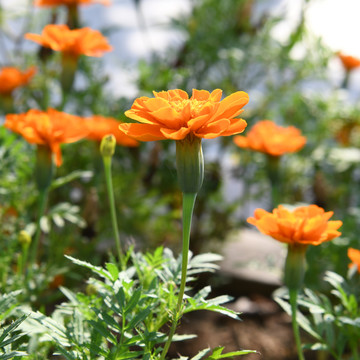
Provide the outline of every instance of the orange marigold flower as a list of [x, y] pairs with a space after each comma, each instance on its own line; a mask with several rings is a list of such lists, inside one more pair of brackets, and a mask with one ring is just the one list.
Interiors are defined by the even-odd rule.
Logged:
[[91, 140], [101, 141], [104, 136], [109, 134], [113, 134], [115, 136], [117, 144], [125, 146], [133, 147], [139, 145], [138, 141], [126, 135], [119, 130], [119, 126], [120, 122], [113, 118], [109, 117], [105, 117], [97, 115], [93, 116], [85, 119], [85, 123], [89, 131], [87, 138]]
[[76, 58], [82, 55], [99, 57], [103, 55], [104, 52], [112, 50], [112, 47], [108, 44], [107, 40], [99, 31], [86, 27], [84, 28], [71, 30], [67, 25], [48, 24], [44, 28], [41, 35], [29, 33], [25, 34], [25, 38], [41, 44], [42, 46], [50, 48], [55, 51], [60, 51], [68, 54]]
[[0, 95], [10, 95], [14, 89], [21, 86], [26, 85], [35, 73], [37, 68], [31, 67], [27, 70], [22, 72], [18, 69], [14, 67], [5, 67], [0, 70]]
[[142, 141], [165, 140], [163, 139], [181, 140], [191, 134], [196, 137], [208, 139], [220, 136], [228, 136], [243, 132], [247, 124], [244, 120], [236, 117], [243, 112], [242, 107], [248, 103], [249, 98], [247, 93], [240, 91], [233, 94], [221, 100], [222, 92], [219, 88], [211, 92], [204, 90], [198, 90], [194, 89], [190, 98], [186, 92], [182, 90], [177, 89], [167, 91], [153, 92], [155, 98], [141, 97], [135, 100], [130, 110], [126, 111], [125, 115], [130, 118], [139, 121], [140, 123], [121, 124], [120, 129], [130, 136]]
[[291, 211], [281, 205], [270, 213], [262, 209], [255, 209], [254, 217], [250, 217], [246, 220], [251, 224], [256, 226], [260, 232], [270, 236], [279, 241], [291, 245], [318, 245], [322, 243], [334, 239], [342, 234], [338, 231], [342, 224], [342, 221], [328, 221], [333, 215], [332, 211], [326, 212], [320, 207], [313, 205], [299, 207]]
[[347, 55], [341, 52], [338, 52], [337, 54], [343, 65], [346, 70], [349, 71], [354, 69], [360, 66], [360, 59], [349, 55]]
[[63, 143], [71, 143], [85, 137], [88, 133], [86, 126], [84, 126], [83, 119], [80, 117], [61, 112], [51, 108], [46, 111], [47, 112], [33, 109], [26, 113], [20, 114], [10, 114], [6, 115], [4, 126], [13, 131], [23, 136], [30, 144], [47, 145], [55, 156], [55, 162], [57, 166], [61, 166], [62, 160], [60, 145]]
[[105, 5], [110, 5], [110, 1], [108, 0], [35, 0], [34, 5], [39, 6], [61, 6], [82, 5], [89, 5], [95, 3], [99, 3]]
[[349, 264], [349, 268], [355, 265], [357, 266], [357, 269], [360, 274], [360, 250], [359, 250], [352, 248], [348, 248], [348, 250], [347, 254], [349, 258], [352, 262]]
[[246, 148], [268, 154], [274, 156], [280, 156], [286, 153], [298, 151], [303, 148], [306, 143], [306, 138], [302, 136], [300, 130], [292, 126], [286, 127], [282, 127], [269, 120], [263, 120], [255, 124], [246, 136], [235, 136], [233, 140], [236, 145], [242, 148]]

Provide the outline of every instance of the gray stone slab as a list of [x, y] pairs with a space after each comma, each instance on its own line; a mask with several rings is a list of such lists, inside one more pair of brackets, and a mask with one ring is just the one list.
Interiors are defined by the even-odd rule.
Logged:
[[276, 286], [282, 286], [282, 280], [283, 268], [287, 250], [285, 245], [275, 240], [268, 236], [262, 234], [255, 230], [247, 229], [243, 229], [232, 235], [224, 245], [222, 254], [224, 258], [220, 265], [220, 272], [225, 275], [238, 278], [244, 280]]

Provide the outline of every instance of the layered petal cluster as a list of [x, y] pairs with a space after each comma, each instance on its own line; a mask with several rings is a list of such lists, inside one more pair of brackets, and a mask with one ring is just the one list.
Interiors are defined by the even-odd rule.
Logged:
[[110, 5], [110, 1], [108, 0], [35, 0], [34, 5], [37, 6], [62, 6], [83, 5], [88, 5], [96, 3], [99, 3], [105, 5]]
[[355, 265], [357, 266], [357, 269], [360, 274], [360, 250], [359, 250], [352, 248], [348, 248], [348, 250], [347, 254], [349, 258], [351, 261], [350, 265], [349, 263], [349, 268]]
[[113, 134], [115, 136], [117, 144], [124, 146], [134, 147], [139, 145], [138, 141], [128, 136], [119, 130], [119, 126], [121, 123], [115, 119], [110, 117], [106, 117], [95, 115], [84, 119], [89, 132], [87, 136], [88, 139], [96, 141], [101, 141], [105, 135]]
[[248, 131], [246, 136], [235, 136], [233, 141], [237, 146], [261, 152], [274, 156], [280, 156], [286, 153], [290, 153], [298, 151], [302, 149], [306, 143], [306, 138], [302, 136], [300, 130], [293, 126], [285, 127], [278, 126], [272, 121], [266, 119], [255, 124], [250, 131]]
[[104, 52], [111, 51], [112, 49], [107, 40], [101, 33], [88, 27], [72, 30], [66, 25], [49, 24], [44, 27], [41, 35], [29, 33], [25, 34], [25, 38], [38, 43], [45, 47], [68, 54], [76, 58], [82, 55], [98, 57], [102, 56]]
[[342, 221], [329, 221], [333, 214], [333, 211], [326, 212], [320, 207], [313, 205], [299, 207], [291, 211], [281, 205], [270, 213], [262, 209], [256, 209], [253, 217], [249, 217], [247, 220], [250, 224], [255, 225], [261, 233], [268, 235], [281, 242], [293, 245], [318, 245], [322, 243], [334, 239], [342, 234], [337, 230], [342, 226]]
[[27, 84], [36, 72], [36, 67], [31, 67], [25, 71], [21, 71], [14, 67], [3, 67], [0, 71], [0, 95], [10, 95], [16, 88]]
[[154, 92], [154, 98], [145, 97], [141, 97], [135, 100], [130, 110], [126, 111], [124, 115], [140, 123], [121, 124], [120, 129], [130, 136], [141, 141], [148, 141], [169, 139], [176, 140], [182, 140], [190, 134], [197, 137], [208, 139], [215, 138], [219, 136], [228, 136], [243, 132], [247, 124], [244, 120], [236, 117], [243, 112], [242, 107], [248, 103], [249, 98], [247, 93], [240, 91], [235, 93], [221, 100], [222, 95], [222, 91], [218, 89], [211, 92], [204, 90], [198, 90], [194, 89], [191, 97], [183, 90], [176, 89], [167, 91]]
[[46, 112], [32, 109], [26, 113], [20, 114], [10, 114], [6, 115], [4, 126], [13, 131], [23, 136], [29, 143], [48, 146], [55, 156], [55, 162], [58, 167], [62, 164], [62, 159], [60, 145], [63, 143], [71, 143], [87, 136], [88, 130], [84, 125], [83, 118], [62, 112], [50, 108]]
[[347, 71], [350, 71], [358, 67], [360, 67], [360, 59], [352, 56], [351, 55], [347, 55], [341, 52], [338, 52], [338, 56], [342, 63], [344, 67]]

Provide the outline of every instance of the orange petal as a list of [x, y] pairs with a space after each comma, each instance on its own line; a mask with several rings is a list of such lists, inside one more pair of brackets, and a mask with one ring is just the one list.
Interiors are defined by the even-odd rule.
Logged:
[[181, 140], [185, 138], [190, 132], [190, 130], [192, 129], [183, 127], [178, 130], [175, 130], [167, 128], [161, 128], [161, 133], [168, 139], [177, 140]]
[[242, 91], [240, 91], [230, 95], [221, 101], [218, 109], [213, 118], [216, 119], [221, 117], [222, 118], [232, 118], [236, 116], [241, 112], [240, 110], [243, 106], [247, 104], [249, 100], [249, 97], [247, 93]]
[[245, 129], [247, 125], [246, 121], [242, 119], [233, 119], [231, 122], [231, 123], [227, 130], [222, 133], [222, 136], [230, 136], [235, 134], [242, 133]]
[[231, 122], [227, 119], [220, 119], [220, 120], [213, 122], [210, 123], [201, 127], [200, 129], [193, 133], [197, 136], [202, 138], [209, 139], [215, 138], [221, 135], [229, 127], [230, 123]]
[[161, 127], [158, 125], [145, 124], [129, 123], [124, 123], [119, 125], [119, 129], [129, 136], [137, 140], [142, 141], [148, 141], [163, 140], [167, 138], [160, 131]]
[[242, 136], [238, 135], [240, 136], [235, 136], [233, 139], [234, 143], [238, 146], [242, 148], [247, 148], [249, 144], [249, 143], [248, 139], [244, 136]]

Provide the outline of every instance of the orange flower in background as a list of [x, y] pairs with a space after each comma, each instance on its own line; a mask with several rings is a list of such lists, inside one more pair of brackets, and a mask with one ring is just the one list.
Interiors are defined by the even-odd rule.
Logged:
[[101, 141], [104, 136], [109, 134], [113, 134], [115, 136], [117, 144], [124, 146], [134, 147], [139, 145], [138, 141], [137, 141], [121, 132], [119, 129], [120, 122], [113, 118], [109, 117], [105, 117], [97, 115], [93, 116], [85, 119], [85, 123], [89, 131], [87, 138], [91, 140]]
[[360, 250], [359, 250], [352, 248], [348, 248], [348, 250], [347, 254], [349, 258], [352, 262], [349, 264], [349, 268], [355, 265], [357, 265], [357, 269], [360, 274]]
[[299, 207], [291, 211], [281, 205], [270, 213], [262, 209], [255, 209], [254, 217], [250, 217], [246, 220], [251, 224], [256, 226], [260, 232], [270, 236], [279, 241], [291, 245], [318, 245], [322, 243], [334, 239], [342, 234], [337, 230], [342, 226], [342, 221], [329, 221], [333, 214], [332, 211], [326, 212], [320, 207], [313, 205]]
[[88, 5], [98, 3], [105, 5], [110, 5], [110, 1], [108, 0], [35, 0], [34, 5], [37, 6], [61, 6], [82, 5]]
[[344, 67], [347, 71], [350, 71], [358, 67], [360, 67], [360, 59], [349, 55], [347, 55], [341, 52], [338, 52], [337, 54], [342, 63]]
[[36, 72], [36, 67], [31, 67], [23, 72], [18, 69], [14, 67], [3, 67], [0, 71], [0, 95], [10, 95], [16, 88], [27, 84]]
[[234, 142], [237, 146], [261, 152], [274, 156], [280, 156], [286, 153], [298, 151], [303, 148], [306, 143], [306, 138], [302, 136], [300, 130], [292, 126], [286, 127], [282, 127], [269, 120], [264, 120], [255, 124], [250, 131], [248, 131], [246, 136], [234, 136]]
[[60, 145], [63, 143], [71, 143], [85, 137], [89, 133], [85, 125], [84, 127], [83, 118], [62, 112], [50, 108], [46, 112], [37, 110], [30, 110], [26, 113], [20, 114], [10, 114], [6, 115], [4, 126], [13, 131], [23, 136], [30, 144], [47, 145], [55, 156], [55, 162], [58, 167], [62, 164], [62, 159]]
[[178, 140], [182, 140], [190, 134], [196, 137], [208, 139], [215, 138], [219, 136], [228, 136], [243, 132], [247, 124], [244, 120], [236, 117], [243, 112], [242, 107], [248, 103], [249, 98], [247, 93], [240, 91], [233, 94], [221, 100], [222, 95], [222, 91], [217, 89], [210, 93], [205, 90], [198, 90], [194, 89], [190, 98], [186, 92], [182, 90], [177, 89], [168, 91], [154, 92], [154, 98], [145, 97], [141, 97], [135, 100], [130, 110], [126, 111], [125, 115], [130, 118], [136, 120], [141, 123], [128, 123], [120, 124], [120, 129], [126, 134], [138, 140], [143, 141], [163, 140], [167, 139]]
[[104, 52], [111, 51], [112, 47], [108, 43], [107, 39], [98, 31], [87, 27], [79, 29], [72, 30], [66, 25], [59, 25], [49, 24], [44, 27], [41, 35], [29, 33], [25, 34], [25, 38], [36, 42], [45, 47], [50, 48], [55, 51], [60, 51], [76, 58], [82, 55], [99, 57], [103, 55]]

